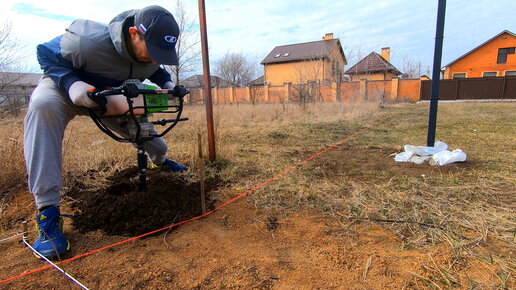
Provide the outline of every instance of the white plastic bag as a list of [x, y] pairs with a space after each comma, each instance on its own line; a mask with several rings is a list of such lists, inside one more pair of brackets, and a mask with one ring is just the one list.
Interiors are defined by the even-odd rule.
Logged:
[[413, 158], [416, 157], [420, 157], [431, 156], [436, 153], [448, 148], [447, 144], [437, 140], [434, 144], [435, 146], [433, 147], [421, 146], [405, 145], [404, 148], [405, 151], [400, 153], [395, 156], [395, 161], [400, 162], [412, 162], [420, 164], [427, 160], [429, 158]]
[[409, 146], [411, 151], [412, 152], [416, 155], [421, 156], [430, 156], [447, 149], [448, 147], [449, 146], [445, 143], [440, 141], [435, 141], [434, 143], [434, 147], [420, 146], [414, 146], [406, 145], [405, 147]]
[[404, 148], [405, 151], [395, 155], [394, 161], [399, 162], [410, 162], [418, 164], [421, 164], [428, 160], [430, 165], [439, 165], [441, 166], [455, 162], [464, 162], [466, 159], [466, 154], [462, 150], [458, 149], [451, 152], [447, 150], [448, 146], [446, 143], [439, 141], [435, 141], [434, 147], [420, 146], [405, 145]]
[[413, 153], [405, 151], [395, 155], [394, 160], [397, 162], [408, 162], [411, 157], [412, 157]]
[[441, 166], [456, 162], [462, 162], [466, 161], [467, 156], [466, 155], [462, 150], [458, 149], [452, 151], [444, 150], [435, 154], [430, 158], [429, 163], [431, 165], [439, 165]]

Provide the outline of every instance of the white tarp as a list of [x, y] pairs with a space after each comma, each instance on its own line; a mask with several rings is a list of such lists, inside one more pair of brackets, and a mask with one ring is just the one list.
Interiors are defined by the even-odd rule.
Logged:
[[412, 162], [417, 164], [421, 164], [428, 160], [430, 165], [438, 165], [442, 166], [448, 164], [456, 162], [464, 162], [466, 159], [466, 154], [462, 150], [458, 149], [451, 151], [447, 150], [449, 145], [440, 141], [436, 141], [434, 144], [434, 147], [420, 146], [406, 145], [404, 147], [404, 152], [395, 155], [394, 160], [398, 162]]

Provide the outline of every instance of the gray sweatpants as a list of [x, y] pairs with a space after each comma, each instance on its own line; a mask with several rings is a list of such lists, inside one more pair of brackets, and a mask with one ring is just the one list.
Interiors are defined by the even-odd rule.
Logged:
[[[53, 80], [45, 75], [32, 93], [27, 113], [24, 122], [24, 152], [28, 177], [29, 191], [34, 195], [36, 206], [40, 208], [51, 205], [60, 206], [60, 191], [62, 187], [61, 171], [62, 167], [62, 143], [66, 126], [76, 115], [88, 115], [87, 109], [73, 104], [69, 97], [67, 92], [57, 86]], [[160, 164], [164, 162], [167, 151], [167, 145], [162, 138], [155, 138], [152, 140], [144, 143], [144, 147], [153, 163]], [[127, 130], [119, 127], [115, 120], [104, 123], [123, 136], [127, 136]]]

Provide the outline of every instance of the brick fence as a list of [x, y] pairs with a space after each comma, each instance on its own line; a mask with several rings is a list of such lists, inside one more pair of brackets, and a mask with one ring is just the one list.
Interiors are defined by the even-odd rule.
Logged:
[[[421, 79], [401, 79], [395, 78], [391, 80], [379, 81], [370, 81], [364, 80], [356, 82], [343, 82], [339, 83], [335, 82], [327, 84], [323, 83], [311, 83], [300, 85], [288, 83], [278, 86], [255, 86], [239, 88], [232, 87], [224, 88], [212, 88], [212, 99], [214, 104], [249, 103], [273, 103], [313, 101], [318, 102], [350, 102], [373, 101], [396, 102], [417, 102], [420, 97]], [[203, 103], [204, 89], [200, 88], [198, 89], [190, 89], [190, 94], [186, 100], [189, 103]]]

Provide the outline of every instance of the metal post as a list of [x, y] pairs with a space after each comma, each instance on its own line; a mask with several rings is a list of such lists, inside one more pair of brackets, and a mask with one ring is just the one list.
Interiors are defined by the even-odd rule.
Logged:
[[146, 191], [147, 187], [146, 179], [147, 167], [147, 156], [144, 149], [143, 143], [138, 143], [137, 146], [138, 146], [137, 151], [137, 162], [139, 174], [139, 180], [138, 189], [141, 191]]
[[437, 21], [436, 30], [436, 35], [434, 53], [433, 69], [431, 87], [431, 95], [429, 117], [428, 131], [427, 140], [427, 146], [434, 147], [437, 115], [440, 79], [440, 70], [442, 54], [443, 38], [445, 16], [446, 0], [439, 0], [438, 5]]
[[208, 46], [207, 31], [206, 21], [205, 4], [205, 0], [198, 0], [201, 37], [202, 56], [203, 64], [204, 95], [204, 100], [206, 108], [207, 126], [208, 143], [209, 155], [209, 160], [212, 162], [216, 160], [215, 137], [214, 133], [213, 110], [211, 91], [211, 80], [209, 62]]
[[205, 194], [205, 170], [203, 157], [202, 148], [202, 134], [198, 132], [198, 146], [199, 162], [200, 182], [200, 188], [201, 208], [202, 214], [206, 214], [206, 204], [205, 199], [206, 201]]
[[23, 241], [27, 241], [27, 242], [29, 241], [28, 234], [28, 226], [27, 221], [23, 220], [25, 221], [22, 221], [22, 231], [23, 231], [22, 233]]

